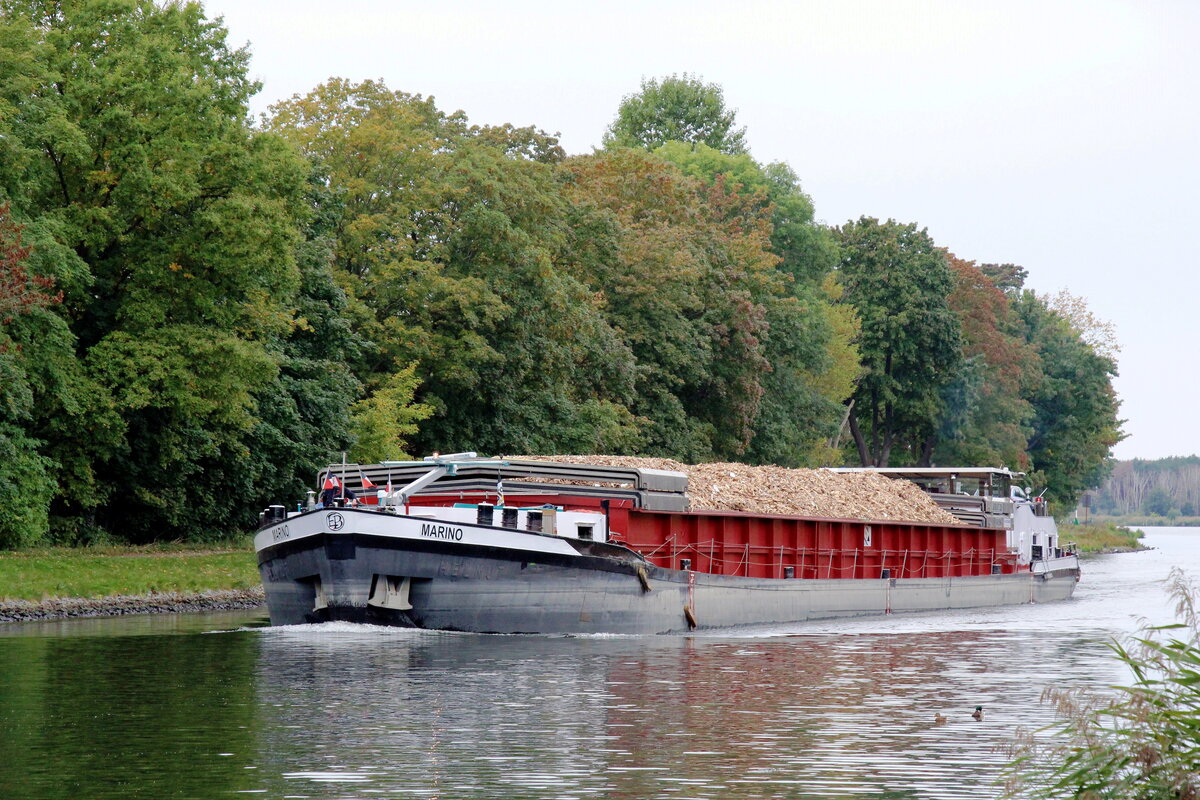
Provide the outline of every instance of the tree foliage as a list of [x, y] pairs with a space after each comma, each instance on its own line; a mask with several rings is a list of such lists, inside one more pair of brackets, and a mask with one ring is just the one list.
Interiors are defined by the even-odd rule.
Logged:
[[49, 527], [49, 507], [56, 486], [52, 476], [55, 463], [40, 452], [42, 443], [29, 435], [39, 393], [37, 382], [38, 358], [52, 358], [60, 364], [71, 350], [55, 352], [64, 339], [46, 340], [31, 334], [49, 324], [60, 334], [64, 326], [55, 324], [58, 319], [45, 310], [57, 300], [50, 292], [52, 281], [29, 275], [26, 266], [31, 249], [21, 244], [21, 227], [12, 220], [7, 206], [0, 206], [0, 507], [6, 510], [0, 517], [0, 548], [21, 547], [45, 538]]
[[585, 287], [559, 266], [565, 255], [567, 207], [558, 188], [556, 140], [531, 128], [470, 128], [462, 114], [444, 115], [429, 98], [392, 91], [374, 80], [356, 84], [335, 80], [272, 108], [269, 126], [304, 152], [327, 179], [340, 204], [333, 240], [341, 284], [358, 310], [358, 329], [376, 345], [355, 368], [370, 389], [388, 386], [402, 365], [414, 364], [420, 384], [413, 399], [432, 408], [432, 415], [410, 439], [421, 450], [479, 450], [489, 452], [581, 451], [616, 448], [636, 434], [636, 422], [624, 407], [633, 373], [631, 360]]
[[776, 294], [776, 259], [769, 250], [769, 229], [742, 197], [722, 183], [707, 186], [682, 174], [673, 164], [643, 151], [621, 149], [568, 160], [568, 196], [575, 207], [576, 225], [588, 233], [587, 249], [575, 273], [602, 297], [611, 325], [620, 330], [637, 363], [632, 411], [645, 421], [643, 450], [697, 460], [743, 454], [753, 436], [763, 394], [762, 376], [771, 368], [764, 352], [768, 310], [765, 301]]
[[840, 296], [840, 288], [828, 279], [837, 262], [836, 246], [830, 231], [814, 223], [812, 201], [804, 194], [794, 173], [785, 164], [760, 165], [747, 154], [728, 155], [703, 144], [668, 142], [654, 151], [709, 187], [719, 187], [740, 197], [739, 214], [770, 226], [770, 250], [778, 259], [771, 282], [755, 295], [765, 308], [764, 356], [772, 369], [762, 378], [763, 396], [746, 455], [750, 461], [795, 466], [817, 466], [836, 458], [826, 443], [834, 436], [842, 415], [841, 405], [852, 391], [859, 357], [852, 340], [857, 336], [856, 318], [834, 304], [833, 295]]
[[32, 249], [23, 245], [21, 239], [22, 227], [12, 219], [9, 204], [2, 204], [0, 208], [0, 325], [10, 325], [18, 316], [22, 316], [38, 308], [44, 308], [62, 301], [62, 294], [53, 292], [54, 281], [51, 277], [29, 274], [26, 265]]
[[1039, 377], [1040, 361], [1035, 351], [1018, 335], [1008, 299], [975, 263], [948, 254], [948, 262], [954, 277], [954, 287], [947, 302], [959, 320], [963, 345], [963, 359], [944, 395], [946, 403], [933, 450], [933, 460], [940, 464], [980, 464], [1001, 465], [1020, 470], [1028, 470], [1027, 441], [1033, 410], [1025, 395]]
[[845, 289], [844, 301], [854, 306], [862, 323], [859, 344], [864, 369], [856, 388], [848, 420], [862, 466], [888, 466], [895, 452], [908, 464], [928, 464], [937, 426], [945, 405], [945, 391], [962, 360], [961, 324], [947, 302], [954, 282], [945, 253], [936, 247], [928, 234], [914, 225], [863, 217], [838, 229], [842, 255], [838, 275]]
[[1038, 354], [1040, 374], [1025, 396], [1033, 408], [1032, 429], [1028, 439], [1028, 451], [1031, 465], [1049, 488], [1048, 496], [1067, 506], [1073, 505], [1085, 489], [1099, 485], [1111, 469], [1110, 450], [1124, 436], [1118, 416], [1119, 403], [1111, 381], [1117, 373], [1115, 361], [1098, 353], [1068, 320], [1051, 308], [1033, 292], [1025, 290], [1013, 304], [1022, 337]]
[[[27, 220], [41, 273], [54, 277], [63, 290], [62, 318], [69, 320], [83, 380], [95, 389], [73, 420], [80, 429], [49, 441], [57, 462], [82, 465], [59, 496], [65, 520], [76, 514], [76, 525], [118, 528], [132, 539], [147, 539], [161, 532], [233, 531], [247, 525], [259, 487], [250, 485], [244, 454], [258, 419], [258, 396], [278, 390], [278, 361], [270, 343], [288, 336], [297, 281], [294, 256], [304, 165], [277, 140], [246, 128], [246, 102], [256, 87], [245, 75], [248, 53], [227, 47], [224, 28], [205, 19], [199, 4], [157, 6], [147, 0], [115, 0], [105, 3], [6, 2], [0, 40], [18, 80], [4, 84], [5, 134], [0, 140], [3, 186], [18, 217]], [[217, 499], [198, 508], [193, 495], [199, 488]]]
[[406, 460], [412, 458], [406, 451], [406, 442], [418, 432], [418, 422], [428, 417], [432, 409], [425, 405], [413, 403], [413, 398], [419, 382], [415, 374], [415, 364], [411, 364], [387, 377], [383, 385], [367, 398], [356, 403], [351, 409], [355, 443], [351, 451], [351, 458], [358, 463], [369, 463], [387, 460]]
[[695, 76], [684, 73], [659, 79], [642, 79], [640, 92], [623, 97], [615, 119], [604, 136], [604, 147], [630, 147], [653, 150], [667, 142], [674, 141], [705, 145], [727, 154], [740, 154], [746, 151], [745, 128], [736, 128], [736, 111], [726, 107], [722, 88], [718, 84], [706, 83]]
[[623, 101], [601, 152], [568, 158], [556, 138], [533, 126], [471, 124], [463, 112], [445, 113], [431, 98], [390, 89], [381, 82], [333, 79], [274, 106], [257, 127], [248, 121], [248, 51], [228, 46], [225, 29], [193, 2], [0, 0], [0, 502], [19, 509], [0, 521], [0, 547], [54, 541], [213, 537], [246, 530], [263, 504], [300, 500], [317, 469], [347, 453], [364, 460], [434, 451], [628, 453], [815, 466], [835, 461], [846, 409], [862, 463], [993, 460], [1020, 465], [1027, 436], [1030, 462], [1068, 495], [1096, 480], [1118, 432], [1110, 332], [1073, 299], [1052, 301], [1022, 292], [1023, 269], [949, 260], [917, 226], [862, 219], [834, 232], [819, 223], [792, 167], [754, 161], [720, 87], [686, 74], [648, 81]]
[[1085, 299], [1063, 289], [1053, 295], [1041, 297], [1042, 302], [1066, 320], [1084, 343], [1090, 346], [1095, 353], [1114, 362], [1121, 351], [1114, 324], [1098, 317], [1090, 310]]

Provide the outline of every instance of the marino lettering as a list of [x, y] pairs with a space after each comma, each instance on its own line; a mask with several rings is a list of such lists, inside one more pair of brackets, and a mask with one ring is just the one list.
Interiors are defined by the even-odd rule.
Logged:
[[421, 535], [427, 537], [452, 540], [461, 541], [463, 536], [463, 529], [449, 526], [423, 523], [421, 527]]

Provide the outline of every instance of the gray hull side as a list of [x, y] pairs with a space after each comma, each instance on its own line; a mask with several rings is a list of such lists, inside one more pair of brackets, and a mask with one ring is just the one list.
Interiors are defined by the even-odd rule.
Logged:
[[[810, 620], [1054, 601], [1072, 596], [1079, 570], [1064, 570], [1044, 576], [1029, 573], [953, 578], [853, 580], [763, 579], [710, 575], [644, 566], [648, 590], [639, 577], [637, 563], [584, 556], [549, 564], [544, 554], [502, 554], [464, 550], [421, 551], [385, 543], [360, 542], [353, 548], [319, 545], [260, 555], [260, 566], [272, 625], [341, 620], [445, 630], [508, 633], [609, 633], [636, 634], [688, 632], [687, 607], [699, 628], [801, 622]], [[368, 603], [376, 575], [410, 577], [409, 610], [382, 608]]]

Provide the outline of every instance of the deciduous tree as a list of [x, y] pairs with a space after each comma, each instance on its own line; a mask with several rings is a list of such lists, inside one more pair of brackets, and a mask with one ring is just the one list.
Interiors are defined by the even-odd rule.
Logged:
[[[50, 281], [29, 275], [26, 267], [30, 251], [21, 241], [21, 227], [12, 220], [7, 205], [0, 205], [0, 506], [6, 510], [0, 517], [0, 549], [25, 546], [43, 539], [49, 531], [49, 507], [55, 491], [54, 462], [41, 453], [42, 443], [28, 435], [34, 421], [36, 391], [29, 368], [29, 358], [60, 357], [64, 354], [26, 335], [26, 317], [32, 315], [55, 320], [45, 309], [55, 302]], [[26, 345], [33, 345], [33, 353], [26, 349]]]
[[[6, 134], [0, 137], [0, 179], [17, 215], [27, 221], [39, 273], [55, 278], [64, 293], [61, 315], [69, 321], [84, 374], [94, 391], [73, 432], [47, 441], [73, 479], [91, 473], [91, 482], [63, 481], [61, 514], [137, 539], [232, 532], [249, 523], [260, 490], [244, 457], [263, 457], [248, 446], [260, 418], [259, 398], [280, 391], [278, 342], [290, 335], [298, 278], [294, 258], [306, 166], [274, 136], [253, 132], [246, 124], [248, 98], [258, 87], [246, 77], [247, 52], [227, 46], [225, 30], [194, 3], [158, 5], [146, 0], [74, 4], [5, 0], [0, 41], [13, 82], [0, 84]], [[54, 424], [65, 434], [66, 412]]]
[[865, 217], [842, 226], [838, 231], [842, 254], [838, 275], [845, 289], [845, 301], [854, 306], [862, 323], [859, 344], [863, 366], [849, 415], [850, 427], [862, 466], [888, 466], [898, 448], [907, 463], [928, 462], [927, 444], [944, 409], [944, 392], [962, 359], [960, 322], [947, 303], [954, 284], [946, 257], [922, 228], [889, 220], [886, 224]]
[[721, 182], [707, 186], [682, 174], [673, 164], [644, 151], [623, 148], [567, 160], [569, 198], [574, 205], [578, 230], [590, 232], [580, 246], [578, 276], [601, 296], [611, 325], [619, 330], [636, 359], [636, 392], [630, 409], [646, 421], [644, 451], [693, 461], [736, 457], [745, 452], [752, 438], [763, 395], [763, 378], [771, 369], [765, 354], [768, 308], [762, 299], [775, 295], [770, 286], [780, 281], [769, 245], [769, 223], [754, 212], [754, 202]]
[[745, 153], [745, 128], [736, 128], [736, 111], [726, 107], [722, 88], [718, 84], [706, 83], [695, 76], [684, 73], [659, 79], [643, 79], [640, 92], [624, 97], [618, 109], [617, 115], [604, 137], [604, 147], [622, 146], [653, 150], [669, 141], [703, 144], [725, 153]]
[[754, 290], [755, 300], [765, 306], [767, 327], [763, 353], [772, 369], [761, 379], [764, 391], [752, 439], [744, 457], [749, 461], [794, 466], [813, 466], [837, 460], [827, 445], [842, 419], [843, 403], [852, 392], [856, 366], [847, 372], [840, 367], [858, 362], [853, 340], [858, 333], [852, 315], [840, 317], [829, 295], [835, 284], [826, 281], [836, 264], [836, 247], [831, 232], [814, 222], [812, 202], [801, 190], [795, 174], [784, 164], [759, 165], [747, 154], [727, 154], [705, 145], [671, 141], [654, 151], [704, 183], [740, 197], [736, 216], [728, 221], [747, 230], [753, 224], [768, 227], [771, 251], [779, 258], [769, 280], [762, 280]]
[[947, 301], [959, 320], [962, 333], [963, 361], [946, 390], [945, 412], [934, 435], [933, 460], [942, 465], [993, 465], [1028, 470], [1027, 437], [1033, 410], [1024, 396], [1039, 379], [1040, 361], [1035, 351], [1017, 334], [1008, 299], [974, 263], [948, 255], [948, 263], [953, 274], [954, 288]]
[[1049, 487], [1048, 497], [1067, 507], [1072, 506], [1085, 489], [1098, 486], [1111, 467], [1109, 456], [1112, 447], [1123, 438], [1118, 412], [1119, 404], [1111, 380], [1118, 373], [1115, 362], [1099, 353], [1084, 340], [1068, 319], [1052, 309], [1033, 292], [1025, 290], [1013, 304], [1023, 338], [1039, 355], [1041, 376], [1026, 396], [1034, 411], [1029, 442], [1029, 454], [1032, 468], [1040, 472]]
[[304, 151], [326, 176], [339, 204], [335, 260], [356, 313], [356, 330], [375, 345], [355, 367], [369, 393], [386, 388], [402, 365], [415, 364], [420, 383], [414, 399], [434, 410], [410, 440], [415, 449], [497, 452], [612, 449], [636, 433], [636, 421], [624, 408], [632, 380], [631, 356], [608, 325], [593, 295], [558, 265], [566, 258], [567, 218], [555, 163], [562, 154], [554, 138], [529, 128], [468, 126], [462, 114], [443, 115], [429, 99], [390, 90], [376, 81], [357, 84], [335, 80], [274, 107], [268, 125]]

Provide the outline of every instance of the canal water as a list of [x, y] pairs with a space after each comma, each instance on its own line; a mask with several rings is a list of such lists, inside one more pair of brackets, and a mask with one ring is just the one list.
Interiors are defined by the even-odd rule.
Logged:
[[[29, 799], [270, 797], [344, 800], [363, 798], [892, 798], [995, 798], [1004, 748], [1018, 728], [1040, 727], [1054, 718], [1038, 697], [1053, 682], [1100, 689], [1128, 679], [1105, 643], [1137, 629], [1140, 617], [1159, 624], [1174, 619], [1162, 582], [1174, 564], [1200, 579], [1200, 530], [1147, 529], [1151, 551], [1091, 558], [1074, 600], [1062, 603], [764, 628], [682, 637], [538, 637], [433, 633], [336, 624], [271, 629], [257, 612], [0, 625], [0, 797]], [[976, 704], [985, 707], [981, 722], [970, 717]]]

